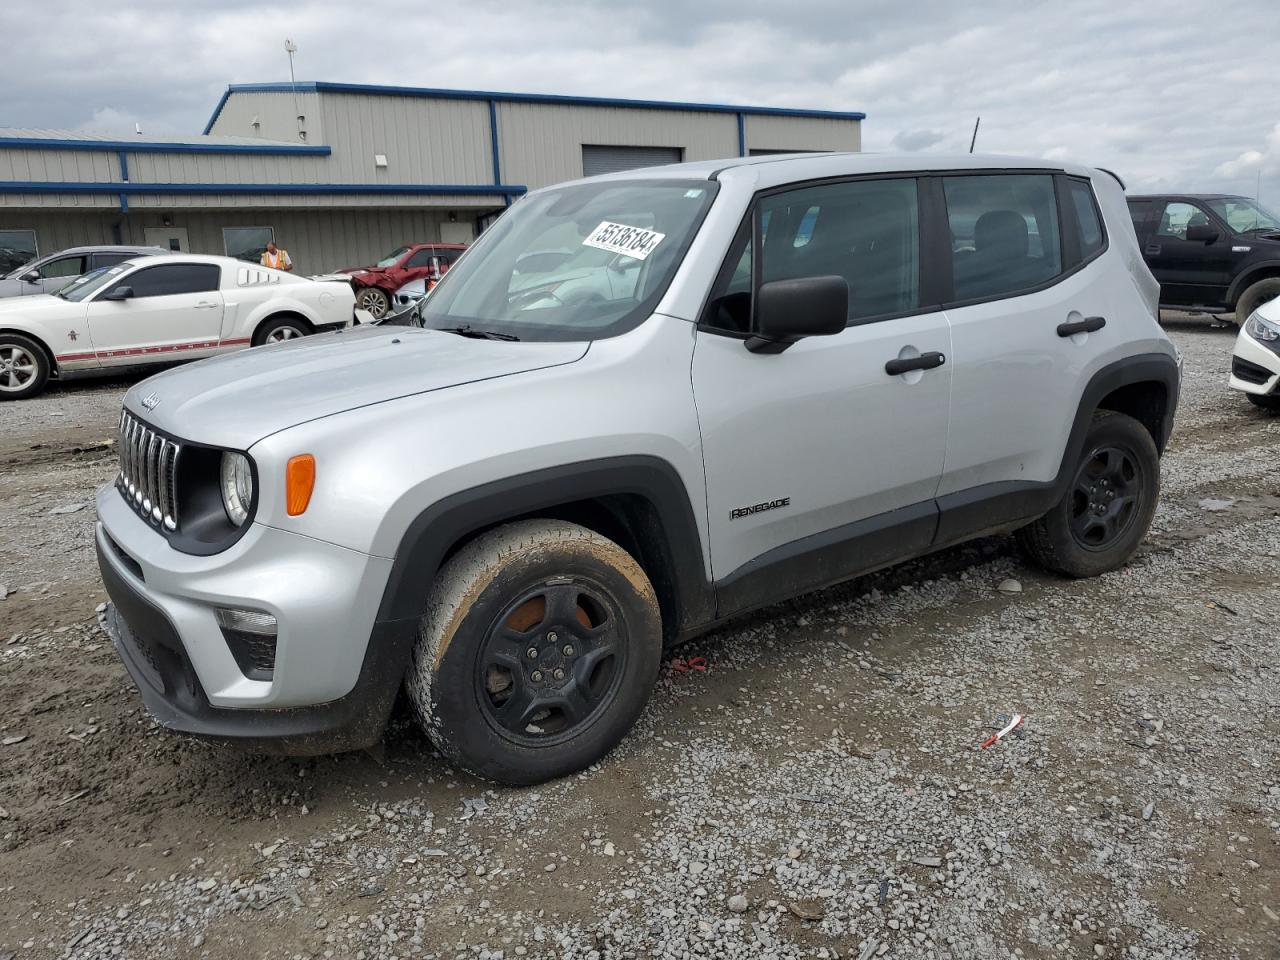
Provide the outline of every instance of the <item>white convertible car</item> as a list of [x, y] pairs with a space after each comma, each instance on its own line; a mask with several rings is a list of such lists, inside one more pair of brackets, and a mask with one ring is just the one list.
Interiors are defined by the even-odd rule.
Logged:
[[350, 325], [354, 316], [354, 296], [349, 283], [311, 280], [226, 257], [169, 254], [137, 258], [87, 273], [55, 293], [0, 300], [0, 400], [28, 398], [41, 391], [50, 377], [61, 379], [122, 368], [200, 358]]

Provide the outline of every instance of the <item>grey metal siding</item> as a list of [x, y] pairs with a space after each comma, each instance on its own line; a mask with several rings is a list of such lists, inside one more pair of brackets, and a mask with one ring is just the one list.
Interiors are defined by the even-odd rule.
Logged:
[[[239, 92], [227, 99], [209, 133], [216, 136], [257, 137], [269, 140], [299, 143], [297, 114], [305, 115], [306, 143], [316, 145], [326, 144], [326, 131], [324, 127], [319, 94], [315, 92], [299, 92], [296, 97], [291, 93], [267, 92]], [[252, 125], [255, 118], [259, 126]]]
[[861, 149], [860, 122], [840, 119], [760, 115], [746, 115], [744, 119], [747, 150], [753, 149], [856, 152]]

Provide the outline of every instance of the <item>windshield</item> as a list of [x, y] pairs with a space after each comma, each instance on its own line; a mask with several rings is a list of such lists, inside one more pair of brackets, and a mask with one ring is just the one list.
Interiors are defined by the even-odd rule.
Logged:
[[56, 291], [55, 295], [70, 302], [81, 302], [99, 290], [112, 284], [132, 264], [127, 262], [113, 266], [98, 268], [75, 279], [65, 286]]
[[387, 256], [376, 262], [375, 266], [383, 268], [389, 267], [395, 265], [404, 254], [408, 252], [409, 247], [402, 246]]
[[1272, 231], [1280, 231], [1280, 219], [1252, 201], [1244, 198], [1233, 198], [1229, 199], [1216, 199], [1207, 201], [1208, 205], [1237, 233]]
[[712, 181], [655, 180], [589, 182], [531, 195], [504, 213], [445, 275], [423, 304], [423, 326], [454, 331], [461, 328], [505, 334], [524, 340], [588, 340], [622, 333], [652, 310], [667, 287], [711, 203], [718, 184]]

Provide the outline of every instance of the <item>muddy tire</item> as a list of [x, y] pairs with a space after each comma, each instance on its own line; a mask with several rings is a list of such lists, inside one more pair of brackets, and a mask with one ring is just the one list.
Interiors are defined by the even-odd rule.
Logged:
[[478, 775], [508, 785], [536, 784], [578, 771], [602, 758], [620, 741], [640, 715], [658, 675], [662, 646], [661, 616], [652, 585], [638, 563], [617, 544], [585, 528], [556, 520], [517, 521], [479, 536], [450, 559], [433, 584], [406, 680], [407, 692], [426, 734], [446, 757]]
[[1272, 412], [1280, 412], [1280, 395], [1266, 395], [1247, 393], [1245, 395], [1250, 402], [1261, 409]]
[[366, 310], [374, 319], [380, 319], [386, 315], [390, 308], [390, 298], [386, 292], [377, 287], [370, 286], [360, 288], [356, 291], [355, 300], [355, 308]]
[[1086, 435], [1080, 459], [1071, 472], [1072, 480], [1062, 500], [1040, 519], [1018, 531], [1019, 544], [1030, 559], [1051, 571], [1075, 578], [1091, 577], [1117, 569], [1129, 560], [1147, 533], [1158, 502], [1160, 479], [1160, 459], [1154, 441], [1144, 426], [1130, 416], [1106, 410], [1096, 412]]
[[1242, 327], [1252, 313], [1260, 306], [1268, 301], [1280, 298], [1280, 277], [1268, 277], [1260, 280], [1252, 284], [1243, 291], [1238, 298], [1235, 313], [1235, 322], [1237, 326]]
[[50, 362], [43, 348], [30, 338], [14, 333], [0, 333], [0, 401], [25, 399], [36, 395], [44, 389], [50, 374]]

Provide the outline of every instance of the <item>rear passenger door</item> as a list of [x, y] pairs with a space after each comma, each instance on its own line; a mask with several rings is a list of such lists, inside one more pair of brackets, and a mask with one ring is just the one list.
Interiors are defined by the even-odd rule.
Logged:
[[951, 301], [945, 306], [953, 337], [951, 427], [939, 496], [941, 543], [1039, 514], [1059, 469], [1083, 387], [1113, 335], [1105, 325], [1109, 307], [1106, 284], [1098, 282], [1107, 238], [1089, 180], [1036, 172], [946, 175], [937, 180], [951, 234]]
[[[692, 375], [706, 471], [712, 561], [722, 613], [734, 612], [921, 551], [932, 539], [936, 515], [933, 499], [944, 462], [951, 381], [950, 342], [945, 315], [922, 286], [920, 205], [915, 177], [845, 181], [776, 191], [760, 196], [721, 271], [696, 336]], [[851, 293], [848, 326], [838, 335], [807, 338], [776, 354], [750, 353], [743, 343], [751, 332], [754, 299], [761, 282], [832, 274], [846, 279]], [[938, 365], [891, 376], [886, 370], [887, 361], [936, 353]]]

